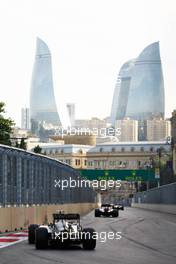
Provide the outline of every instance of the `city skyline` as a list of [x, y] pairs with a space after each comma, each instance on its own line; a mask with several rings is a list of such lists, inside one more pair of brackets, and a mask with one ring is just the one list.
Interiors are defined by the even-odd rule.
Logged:
[[[95, 116], [103, 118], [109, 115], [112, 101], [113, 93], [118, 73], [122, 64], [130, 58], [136, 58], [142, 49], [149, 44], [160, 40], [161, 59], [163, 63], [163, 71], [165, 83], [166, 99], [166, 117], [171, 117], [171, 112], [176, 108], [175, 101], [176, 91], [174, 90], [176, 79], [175, 73], [176, 57], [175, 47], [176, 47], [175, 31], [176, 15], [176, 5], [174, 1], [147, 1], [143, 0], [139, 1], [112, 1], [110, 3], [106, 1], [82, 1], [76, 0], [73, 2], [68, 0], [63, 2], [57, 1], [23, 1], [19, 0], [16, 2], [8, 0], [0, 3], [1, 50], [1, 56], [0, 65], [2, 74], [0, 79], [1, 91], [1, 100], [6, 103], [7, 115], [14, 119], [18, 126], [20, 124], [21, 114], [21, 107], [29, 107], [29, 95], [33, 60], [35, 49], [35, 38], [38, 36], [46, 41], [52, 51], [53, 59], [53, 73], [54, 91], [58, 110], [61, 120], [65, 122], [68, 117], [67, 112], [66, 105], [69, 101], [75, 103], [77, 111], [77, 119], [88, 118]], [[128, 18], [124, 22], [124, 16]], [[17, 97], [17, 101], [13, 99]]]

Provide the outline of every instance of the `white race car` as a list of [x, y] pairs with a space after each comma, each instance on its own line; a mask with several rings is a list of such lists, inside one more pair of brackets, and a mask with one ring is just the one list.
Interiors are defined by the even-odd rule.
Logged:
[[102, 203], [101, 208], [99, 208], [95, 209], [95, 217], [105, 216], [108, 217], [112, 216], [113, 217], [118, 217], [119, 215], [119, 208], [114, 207], [114, 205], [110, 204], [103, 204]]
[[80, 214], [71, 214], [57, 213], [53, 215], [53, 223], [48, 225], [30, 225], [28, 229], [28, 240], [30, 244], [35, 243], [36, 249], [45, 249], [49, 246], [59, 246], [64, 247], [68, 246], [72, 244], [82, 244], [84, 249], [91, 250], [95, 249], [96, 245], [96, 231], [92, 228], [86, 228], [82, 229], [80, 222]]

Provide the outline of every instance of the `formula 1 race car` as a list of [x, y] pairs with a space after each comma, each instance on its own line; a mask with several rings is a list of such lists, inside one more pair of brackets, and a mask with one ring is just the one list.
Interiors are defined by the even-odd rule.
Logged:
[[95, 249], [96, 245], [96, 231], [92, 228], [86, 228], [82, 229], [80, 222], [80, 214], [74, 214], [54, 213], [53, 216], [53, 223], [46, 225], [30, 225], [28, 229], [28, 241], [31, 245], [35, 243], [36, 249], [45, 249], [51, 246], [65, 247], [69, 246], [73, 244], [77, 244], [78, 245], [82, 243], [83, 249], [91, 250]]
[[113, 205], [113, 207], [118, 209], [119, 210], [124, 210], [124, 206], [120, 204], [117, 204]]
[[108, 217], [112, 216], [113, 217], [118, 217], [119, 215], [119, 208], [114, 207], [114, 205], [112, 204], [103, 204], [102, 203], [101, 208], [99, 208], [95, 209], [95, 217], [105, 216]]

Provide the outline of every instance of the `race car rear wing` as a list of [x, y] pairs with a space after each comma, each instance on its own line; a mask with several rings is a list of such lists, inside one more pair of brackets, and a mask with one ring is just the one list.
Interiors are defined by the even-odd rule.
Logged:
[[56, 213], [54, 214], [53, 215], [53, 219], [56, 220], [80, 220], [80, 215], [78, 214], [68, 214], [60, 213]]

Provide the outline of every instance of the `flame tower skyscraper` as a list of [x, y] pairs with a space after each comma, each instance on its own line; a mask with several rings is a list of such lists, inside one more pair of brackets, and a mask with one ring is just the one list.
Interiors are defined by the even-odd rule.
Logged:
[[39, 38], [37, 38], [36, 53], [33, 71], [32, 78], [31, 86], [30, 103], [30, 112], [31, 126], [33, 122], [40, 122], [38, 123], [44, 122], [51, 125], [56, 126], [60, 126], [61, 124], [59, 116], [57, 110], [54, 94], [53, 82], [52, 71], [52, 67], [51, 54], [49, 49], [45, 42]]
[[112, 105], [110, 118], [112, 125], [115, 125], [116, 120], [121, 120], [128, 117], [129, 118], [142, 121], [145, 120], [150, 119], [153, 117], [164, 117], [165, 102], [164, 89], [164, 85], [162, 69], [159, 46], [159, 42], [155, 42], [146, 47], [136, 59], [131, 60], [124, 64], [120, 70], [117, 83], [115, 88]]

